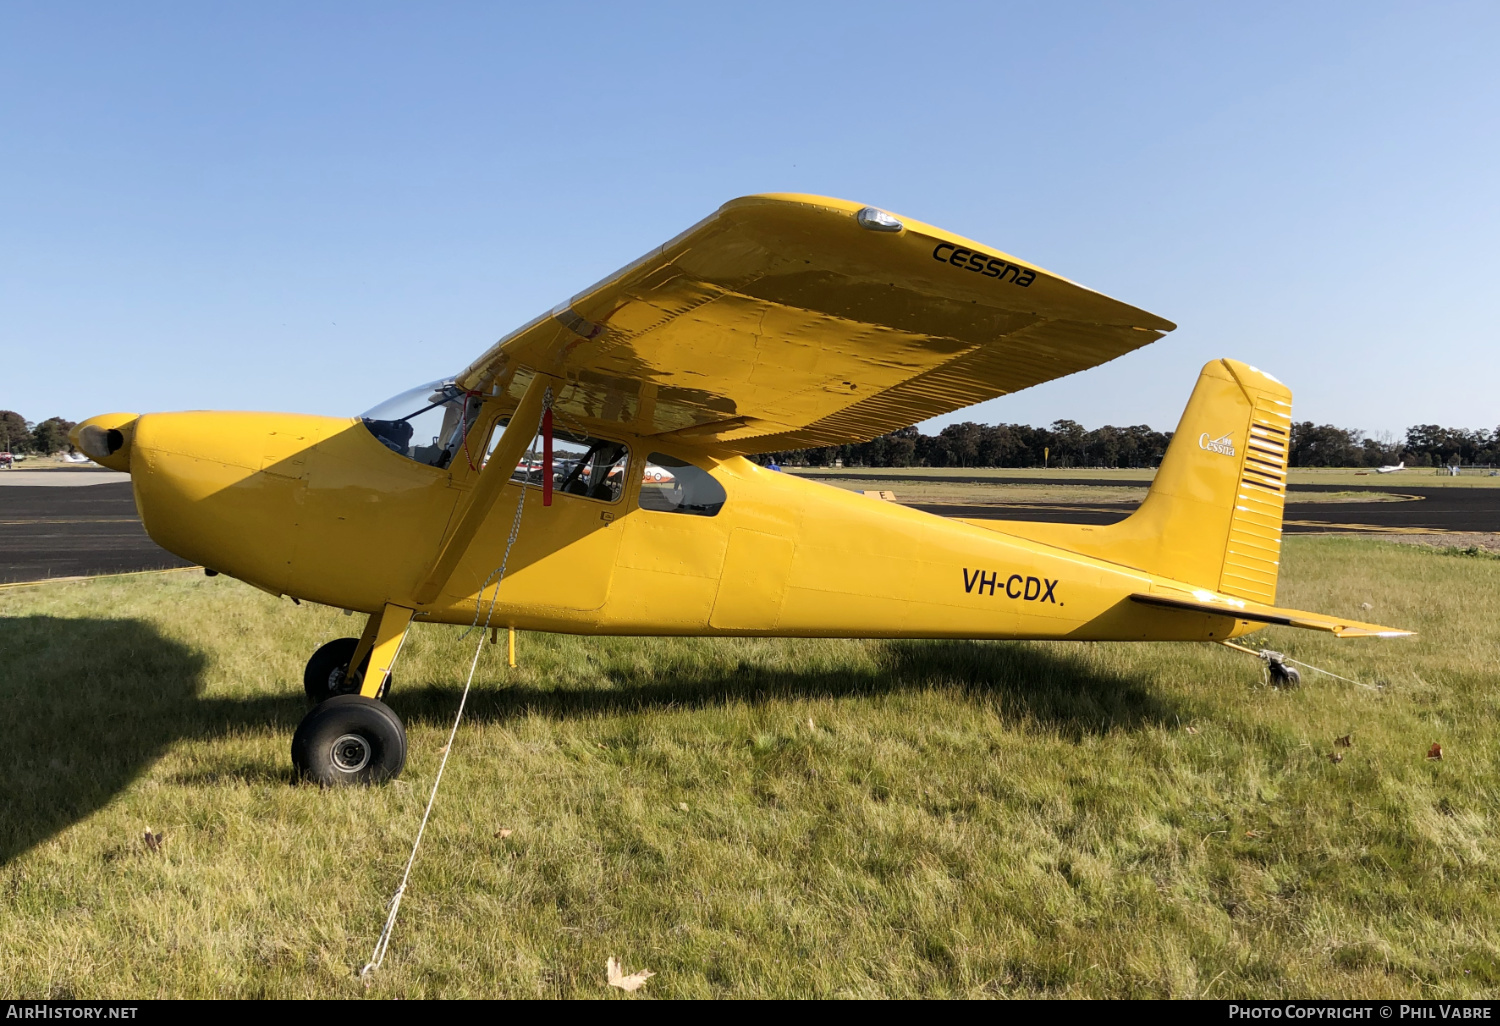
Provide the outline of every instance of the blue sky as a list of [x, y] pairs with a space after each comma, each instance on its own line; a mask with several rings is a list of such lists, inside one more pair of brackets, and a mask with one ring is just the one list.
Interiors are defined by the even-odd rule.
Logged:
[[278, 409], [351, 415], [410, 385], [454, 371], [501, 335], [658, 244], [734, 196], [767, 190], [823, 193], [867, 202], [958, 231], [1179, 322], [1177, 333], [1117, 362], [946, 419], [1174, 425], [1202, 362], [1221, 355], [1246, 359], [1292, 385], [1298, 418], [1398, 433], [1413, 422], [1491, 428], [1500, 423], [1496, 241], [1500, 207], [1500, 6], [1479, 3], [1115, 4], [389, 4], [357, 3], [153, 4], [5, 3], [0, 12], [0, 405], [31, 417], [190, 408]]

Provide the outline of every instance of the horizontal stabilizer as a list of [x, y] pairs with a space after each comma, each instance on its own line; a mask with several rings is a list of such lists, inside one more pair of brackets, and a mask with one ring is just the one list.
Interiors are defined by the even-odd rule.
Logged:
[[1137, 593], [1130, 596], [1131, 600], [1143, 604], [1230, 616], [1239, 620], [1325, 631], [1341, 638], [1354, 637], [1397, 637], [1413, 635], [1415, 632], [1333, 617], [1317, 613], [1288, 609], [1218, 596], [1210, 596], [1203, 599]]

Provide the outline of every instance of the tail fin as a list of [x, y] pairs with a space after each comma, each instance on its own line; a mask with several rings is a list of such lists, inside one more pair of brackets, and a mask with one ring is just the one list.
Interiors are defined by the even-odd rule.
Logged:
[[[1264, 623], [1323, 630], [1341, 637], [1398, 637], [1409, 631], [1275, 606], [1290, 427], [1291, 393], [1279, 381], [1239, 361], [1225, 359], [1206, 364], [1142, 507], [1125, 520], [1107, 527], [1040, 523], [968, 520], [970, 524], [1072, 550], [1168, 579], [1163, 589], [1154, 580], [1148, 590], [1129, 595], [1130, 602], [1232, 617], [1240, 622], [1230, 637]], [[1190, 586], [1183, 591], [1170, 587], [1171, 581]]]
[[1186, 583], [1209, 587], [1221, 593], [1268, 604], [1275, 603], [1285, 493], [1291, 406], [1291, 391], [1277, 380], [1241, 362], [1226, 359], [1209, 362], [1203, 370], [1144, 503], [1131, 517], [1108, 531], [1109, 559]]
[[1225, 358], [1205, 365], [1145, 501], [1128, 519], [1108, 527], [1009, 521], [970, 520], [973, 525], [1054, 545], [1219, 593], [1269, 605], [1274, 604], [1279, 564], [1291, 411], [1291, 391], [1275, 379], [1243, 363]]

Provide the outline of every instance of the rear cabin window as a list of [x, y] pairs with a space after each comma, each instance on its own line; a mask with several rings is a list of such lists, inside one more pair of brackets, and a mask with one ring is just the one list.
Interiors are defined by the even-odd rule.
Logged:
[[660, 453], [651, 453], [644, 468], [639, 504], [645, 510], [705, 516], [715, 516], [726, 502], [727, 495], [723, 486], [706, 471], [688, 462]]

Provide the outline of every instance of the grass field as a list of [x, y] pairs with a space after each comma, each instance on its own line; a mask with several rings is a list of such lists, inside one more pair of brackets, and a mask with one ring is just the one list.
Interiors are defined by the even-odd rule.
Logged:
[[[417, 628], [403, 657], [391, 703], [409, 725], [412, 753], [404, 779], [382, 789], [323, 792], [291, 781], [287, 745], [302, 712], [300, 666], [316, 644], [359, 627], [335, 611], [280, 602], [233, 581], [180, 574], [0, 591], [0, 704], [8, 720], [0, 777], [0, 989], [6, 997], [243, 996], [620, 996], [604, 984], [606, 958], [656, 973], [641, 995], [1493, 996], [1500, 987], [1500, 699], [1500, 560], [1345, 538], [1291, 538], [1281, 601], [1421, 630], [1419, 639], [1344, 642], [1303, 632], [1267, 631], [1274, 646], [1378, 689], [1310, 674], [1298, 690], [1268, 688], [1254, 659], [1206, 645], [579, 639], [522, 634], [516, 672], [489, 646], [385, 968], [366, 991], [353, 975], [368, 956], [426, 798], [472, 648], [450, 628]], [[159, 852], [142, 843], [147, 827], [166, 837]]]
[[854, 491], [893, 489], [899, 502], [1001, 503], [1005, 504], [1066, 503], [1086, 506], [1101, 503], [1140, 503], [1147, 495], [1147, 485], [1113, 484], [1087, 485], [1007, 483], [1003, 480], [953, 482], [922, 480], [895, 480], [887, 484], [819, 475], [815, 479], [823, 483]]
[[[1146, 498], [1147, 485], [1113, 484], [1105, 482], [1097, 485], [1009, 483], [1003, 479], [969, 482], [952, 482], [918, 479], [889, 481], [887, 490], [894, 490], [897, 501], [908, 503], [1054, 504], [1065, 503], [1084, 507], [1102, 503], [1139, 503]], [[1337, 491], [1333, 492], [1301, 492], [1292, 494], [1292, 502], [1330, 503], [1404, 501], [1412, 498], [1395, 492]], [[879, 490], [880, 483], [819, 475], [815, 480], [851, 491]]]
[[[836, 478], [854, 473], [901, 481], [921, 481], [934, 478], [959, 477], [980, 481], [1002, 482], [1014, 479], [1055, 478], [1059, 480], [1082, 481], [1087, 480], [1130, 487], [1144, 487], [1155, 477], [1152, 469], [988, 468], [820, 468], [792, 467], [787, 472], [814, 478]], [[1493, 476], [1487, 471], [1466, 472], [1458, 478], [1438, 473], [1432, 468], [1416, 468], [1390, 475], [1379, 475], [1372, 471], [1349, 468], [1293, 468], [1287, 473], [1290, 485], [1311, 485], [1378, 486], [1400, 492], [1401, 487], [1500, 487], [1500, 475]], [[878, 483], [866, 483], [863, 487], [878, 488]]]

